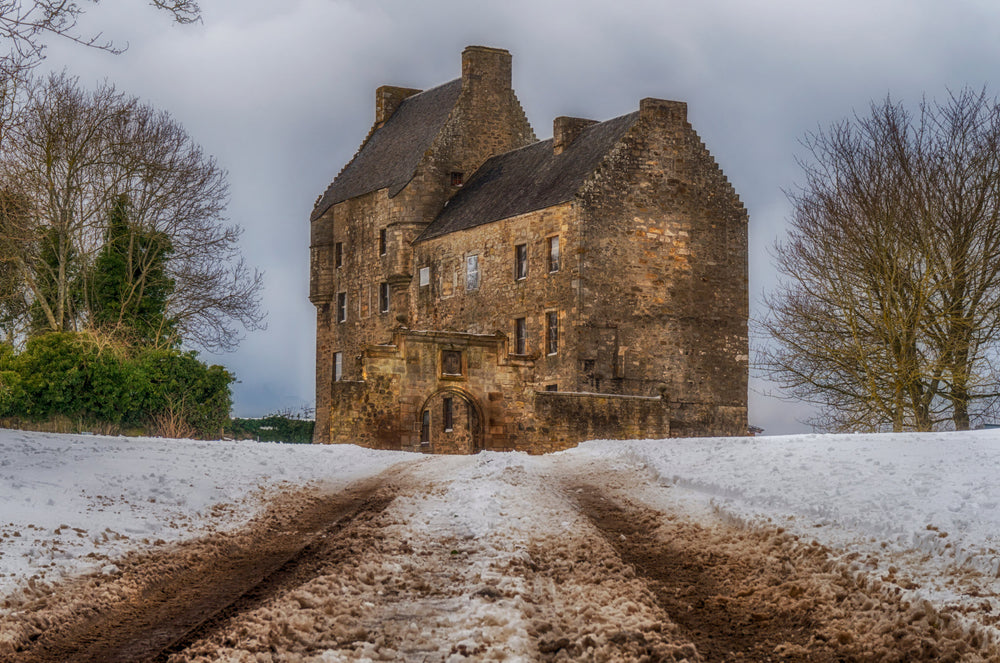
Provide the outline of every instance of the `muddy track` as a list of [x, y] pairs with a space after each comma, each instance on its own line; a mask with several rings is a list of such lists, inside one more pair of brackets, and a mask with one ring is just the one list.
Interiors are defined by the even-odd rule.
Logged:
[[869, 588], [830, 560], [829, 551], [819, 546], [804, 544], [779, 531], [753, 532], [722, 526], [708, 527], [682, 519], [676, 519], [624, 500], [617, 500], [595, 485], [573, 485], [568, 488], [581, 511], [619, 555], [646, 583], [670, 620], [679, 627], [677, 634], [694, 644], [702, 661], [795, 661], [823, 663], [861, 661], [994, 661], [998, 651], [959, 628], [951, 615], [935, 612], [927, 606], [913, 606], [885, 587]]
[[171, 570], [154, 579], [123, 577], [116, 582], [139, 586], [122, 600], [103, 607], [97, 614], [65, 620], [37, 634], [10, 659], [0, 656], [0, 660], [22, 663], [103, 661], [107, 663], [167, 660], [170, 653], [183, 649], [188, 643], [214, 632], [233, 616], [256, 607], [284, 588], [312, 577], [333, 540], [355, 520], [377, 516], [393, 500], [393, 488], [377, 478], [336, 494], [322, 497], [303, 497], [304, 504], [290, 510], [286, 503], [262, 519], [258, 527], [205, 551], [199, 542], [185, 544], [155, 560], [142, 560], [133, 565], [139, 570], [159, 567]]

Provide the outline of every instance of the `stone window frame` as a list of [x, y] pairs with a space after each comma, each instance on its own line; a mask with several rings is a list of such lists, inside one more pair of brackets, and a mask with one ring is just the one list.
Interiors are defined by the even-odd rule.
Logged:
[[526, 280], [528, 273], [528, 243], [516, 244], [514, 250], [514, 275], [515, 281]]
[[337, 292], [336, 318], [338, 323], [343, 323], [347, 321], [347, 291]]
[[336, 242], [334, 245], [334, 263], [335, 269], [340, 269], [343, 265], [343, 242]]
[[419, 268], [418, 273], [418, 279], [419, 287], [426, 287], [430, 285], [431, 271], [430, 266], [424, 266]]
[[381, 256], [385, 256], [387, 253], [387, 228], [382, 228], [379, 230], [378, 245], [378, 254]]
[[526, 317], [514, 318], [514, 354], [519, 355], [527, 355], [527, 321]]
[[481, 272], [479, 262], [479, 253], [471, 254], [465, 256], [466, 277], [466, 291], [473, 291], [478, 290], [481, 279]]
[[343, 378], [343, 353], [338, 351], [333, 353], [333, 382], [341, 382]]
[[379, 283], [379, 313], [382, 314], [389, 313], [391, 308], [391, 295], [389, 283], [385, 281]]
[[560, 271], [560, 247], [559, 234], [547, 236], [546, 241], [547, 263], [548, 273], [556, 273]]
[[556, 310], [547, 310], [545, 313], [545, 348], [547, 356], [552, 356], [558, 354], [559, 338], [559, 312]]

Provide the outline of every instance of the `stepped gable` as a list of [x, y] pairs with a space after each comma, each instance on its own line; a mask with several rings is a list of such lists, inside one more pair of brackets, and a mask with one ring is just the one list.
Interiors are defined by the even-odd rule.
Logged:
[[486, 161], [446, 205], [438, 216], [415, 241], [418, 242], [559, 204], [571, 200], [600, 162], [640, 117], [637, 111], [603, 122], [593, 124], [583, 129], [575, 140], [557, 155], [551, 138], [492, 158]]
[[406, 98], [383, 126], [372, 131], [355, 156], [344, 168], [317, 202], [310, 219], [315, 220], [337, 203], [387, 187], [390, 197], [395, 196], [411, 179], [421, 159], [446, 122], [462, 91], [462, 79], [455, 80]]

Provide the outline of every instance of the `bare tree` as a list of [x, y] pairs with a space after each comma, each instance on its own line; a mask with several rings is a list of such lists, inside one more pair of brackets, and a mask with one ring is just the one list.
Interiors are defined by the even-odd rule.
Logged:
[[[238, 245], [241, 229], [224, 221], [228, 196], [226, 174], [169, 115], [105, 85], [90, 93], [81, 89], [76, 80], [63, 74], [51, 76], [33, 86], [22, 122], [2, 147], [5, 187], [24, 200], [28, 212], [9, 216], [0, 258], [18, 269], [32, 306], [48, 330], [61, 331], [90, 325], [89, 286], [94, 259], [105, 241], [109, 211], [124, 197], [128, 202], [130, 221], [140, 233], [165, 235], [172, 249], [165, 268], [175, 287], [168, 300], [168, 313], [182, 339], [208, 349], [232, 349], [239, 340], [239, 328], [254, 329], [263, 323], [260, 306], [261, 274], [245, 266]], [[151, 252], [139, 266], [136, 284], [144, 282], [142, 270], [152, 269], [157, 254]], [[142, 297], [139, 288], [132, 296]]]
[[916, 117], [890, 100], [872, 105], [870, 114], [807, 136], [803, 142], [811, 159], [801, 162], [806, 184], [789, 195], [794, 210], [789, 237], [775, 252], [782, 282], [766, 300], [770, 310], [762, 325], [773, 341], [762, 349], [762, 364], [767, 373], [794, 396], [818, 404], [822, 412], [818, 425], [835, 430], [930, 430], [948, 421], [958, 429], [970, 426], [970, 407], [989, 408], [997, 396], [991, 368], [1000, 322], [1000, 116], [996, 101], [967, 89], [942, 104], [923, 102]]
[[[104, 38], [101, 33], [87, 35], [77, 31], [78, 21], [86, 10], [86, 6], [99, 4], [100, 0], [0, 0], [0, 37], [9, 47], [9, 52], [0, 59], [0, 72], [7, 73], [32, 66], [44, 57], [44, 38], [49, 34], [85, 45], [117, 53], [123, 50]], [[170, 14], [175, 21], [182, 24], [197, 22], [200, 18], [200, 7], [192, 0], [151, 0], [149, 4]]]

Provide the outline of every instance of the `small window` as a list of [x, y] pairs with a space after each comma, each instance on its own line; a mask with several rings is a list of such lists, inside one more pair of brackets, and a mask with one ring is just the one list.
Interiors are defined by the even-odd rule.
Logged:
[[335, 268], [341, 268], [343, 264], [343, 243], [338, 241], [335, 245], [334, 250]]
[[378, 247], [379, 255], [385, 255], [387, 251], [387, 230], [384, 228], [379, 230], [379, 236]]
[[443, 414], [442, 418], [443, 422], [443, 430], [450, 433], [453, 429], [453, 401], [452, 397], [444, 397], [442, 403]]
[[338, 323], [346, 322], [347, 317], [347, 292], [341, 292], [337, 294], [337, 319]]
[[390, 309], [390, 293], [389, 284], [386, 282], [381, 282], [379, 288], [379, 309], [381, 313], [387, 313]]
[[450, 177], [451, 181], [451, 186], [456, 187], [461, 187], [464, 181], [463, 173], [459, 172], [452, 172]]
[[333, 380], [337, 382], [342, 380], [342, 370], [343, 366], [342, 361], [342, 352], [335, 352], [333, 355]]
[[527, 244], [520, 244], [515, 247], [515, 279], [518, 280], [525, 279], [528, 273], [527, 254]]
[[546, 313], [546, 342], [547, 354], [552, 355], [557, 354], [559, 330], [558, 329], [558, 312], [552, 311]]
[[419, 270], [419, 286], [421, 287], [428, 286], [430, 282], [430, 267], [421, 267]]
[[551, 273], [558, 272], [560, 268], [559, 261], [559, 236], [554, 236], [549, 238], [548, 239], [548, 271]]
[[421, 417], [420, 442], [422, 445], [426, 445], [430, 443], [430, 410], [423, 410]]
[[472, 255], [466, 257], [466, 290], [474, 290], [478, 289], [479, 281], [479, 272], [478, 255]]
[[515, 354], [521, 355], [526, 354], [526, 318], [519, 318], [515, 320]]
[[557, 384], [549, 384], [545, 386], [545, 391], [553, 392], [558, 391]]

